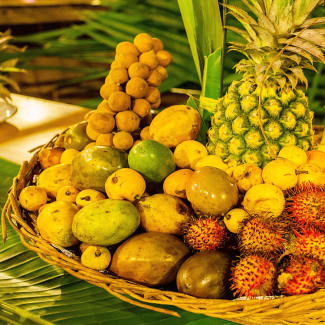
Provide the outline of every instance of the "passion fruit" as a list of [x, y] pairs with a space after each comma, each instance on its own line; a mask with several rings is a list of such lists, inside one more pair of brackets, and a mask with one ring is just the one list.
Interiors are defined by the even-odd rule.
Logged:
[[202, 215], [216, 216], [223, 215], [228, 212], [231, 208], [237, 204], [238, 200], [238, 190], [235, 183], [227, 173], [216, 167], [205, 166], [195, 171], [186, 184], [186, 194], [187, 198], [191, 203], [193, 208], [197, 214]]

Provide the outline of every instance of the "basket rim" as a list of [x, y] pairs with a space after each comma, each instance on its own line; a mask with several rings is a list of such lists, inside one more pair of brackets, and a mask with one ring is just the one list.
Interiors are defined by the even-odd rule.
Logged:
[[[158, 306], [174, 306], [187, 311], [236, 322], [242, 324], [272, 324], [272, 320], [277, 319], [276, 324], [289, 324], [296, 318], [304, 318], [303, 324], [319, 324], [319, 320], [325, 321], [325, 289], [320, 289], [314, 293], [294, 296], [275, 296], [249, 300], [239, 299], [206, 299], [194, 297], [183, 293], [153, 288], [109, 274], [89, 269], [81, 264], [73, 254], [67, 255], [68, 250], [50, 243], [42, 238], [35, 228], [29, 225], [19, 204], [18, 198], [20, 192], [26, 185], [26, 178], [33, 176], [32, 172], [38, 163], [38, 152], [47, 147], [53, 147], [55, 141], [60, 134], [56, 134], [47, 144], [37, 147], [29, 162], [25, 161], [22, 165], [16, 177], [14, 177], [12, 185], [8, 193], [8, 198], [3, 208], [1, 222], [4, 241], [6, 237], [6, 218], [19, 235], [23, 245], [29, 249], [37, 253], [42, 260], [52, 265], [59, 266], [73, 276], [102, 288], [117, 298], [124, 301], [137, 306], [173, 316], [180, 317], [179, 313]], [[325, 126], [314, 126], [315, 130], [324, 131]], [[36, 220], [36, 216], [29, 212], [32, 222]], [[301, 307], [298, 311], [296, 305]], [[317, 318], [317, 323], [313, 322]]]

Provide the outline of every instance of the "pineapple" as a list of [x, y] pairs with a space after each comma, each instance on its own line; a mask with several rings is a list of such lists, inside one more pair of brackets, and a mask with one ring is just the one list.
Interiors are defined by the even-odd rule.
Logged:
[[312, 125], [313, 113], [308, 106], [308, 100], [301, 85], [309, 86], [302, 69], [315, 69], [312, 64], [316, 61], [325, 62], [323, 51], [325, 47], [325, 32], [321, 25], [325, 23], [325, 17], [319, 18], [308, 18], [312, 10], [322, 1], [316, 0], [242, 0], [243, 4], [253, 12], [254, 16], [235, 6], [227, 5], [229, 12], [244, 26], [243, 30], [235, 27], [227, 26], [227, 28], [241, 35], [246, 42], [232, 42], [229, 49], [243, 53], [246, 57], [236, 65], [236, 71], [244, 74], [240, 81], [233, 81], [224, 97], [219, 99], [211, 120], [211, 127], [208, 132], [208, 151], [212, 154], [218, 153], [227, 163], [253, 163], [262, 166], [276, 157], [281, 148], [288, 145], [297, 145], [306, 151], [311, 148], [313, 132]]

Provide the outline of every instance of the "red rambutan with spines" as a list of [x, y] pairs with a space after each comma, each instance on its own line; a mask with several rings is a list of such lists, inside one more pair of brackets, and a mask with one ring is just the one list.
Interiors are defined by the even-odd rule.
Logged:
[[194, 218], [185, 226], [184, 231], [184, 241], [192, 250], [197, 251], [202, 251], [213, 250], [224, 247], [225, 243], [228, 238], [228, 233], [225, 226], [222, 221], [216, 218], [212, 217], [201, 217], [199, 218]]
[[315, 227], [321, 230], [321, 231], [325, 231], [325, 188], [311, 184], [305, 184], [303, 185], [297, 186], [293, 189], [288, 191], [287, 195], [285, 211], [288, 218], [299, 226], [302, 227]]
[[295, 237], [291, 246], [289, 249], [290, 253], [297, 256], [304, 256], [316, 259], [320, 261], [325, 266], [325, 234], [318, 230], [314, 228], [308, 228], [302, 230], [299, 232], [293, 230]]
[[266, 219], [256, 216], [251, 217], [251, 218], [244, 221], [241, 230], [238, 235], [239, 241], [239, 247], [241, 251], [247, 253], [252, 254], [256, 253], [260, 254], [264, 256], [270, 256], [275, 255], [283, 251], [285, 242], [286, 226], [285, 224], [279, 221], [275, 221], [270, 219]]
[[277, 280], [278, 288], [282, 294], [291, 295], [295, 295], [313, 293], [324, 285], [325, 275], [325, 269], [318, 260], [313, 259], [305, 257], [296, 257], [290, 256], [290, 259], [284, 264], [279, 273]]
[[276, 276], [276, 268], [273, 262], [266, 258], [256, 254], [248, 255], [240, 258], [238, 262], [232, 269], [231, 283], [231, 288], [236, 296], [244, 296], [250, 298], [261, 296], [267, 296], [272, 294], [274, 288]]

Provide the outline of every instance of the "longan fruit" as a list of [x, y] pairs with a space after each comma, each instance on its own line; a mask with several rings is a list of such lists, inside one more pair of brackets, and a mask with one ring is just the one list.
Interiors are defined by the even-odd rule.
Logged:
[[146, 52], [152, 50], [154, 45], [154, 42], [152, 38], [149, 34], [145, 33], [141, 33], [137, 35], [136, 35], [133, 42], [137, 49], [142, 53], [142, 52]]
[[129, 68], [129, 66], [133, 63], [138, 62], [138, 56], [132, 54], [126, 53], [122, 53], [120, 54], [116, 54], [115, 59], [123, 68]]
[[[129, 79], [129, 78], [128, 74], [127, 69], [123, 68], [118, 68], [111, 70], [109, 74], [109, 78], [113, 83], [118, 84], [116, 85], [122, 84], [128, 81]], [[120, 88], [119, 90], [121, 90]]]
[[132, 110], [139, 116], [142, 118], [148, 115], [151, 109], [151, 105], [150, 104], [146, 99], [141, 98], [139, 99], [135, 99], [134, 101]]
[[84, 115], [84, 120], [88, 120], [91, 115], [95, 112], [95, 110], [91, 110]]
[[161, 50], [156, 53], [156, 57], [159, 63], [159, 65], [162, 65], [164, 67], [168, 66], [171, 62], [172, 60], [172, 56], [169, 52], [164, 50]]
[[[127, 110], [131, 105], [131, 97], [127, 94], [121, 91], [117, 92], [115, 92], [110, 96], [108, 100], [108, 104], [111, 109], [112, 110], [117, 112]], [[132, 80], [133, 79], [131, 79], [128, 83]]]
[[88, 124], [87, 123], [86, 129], [86, 133], [88, 137], [92, 140], [96, 141], [96, 140], [101, 133], [96, 131], [97, 130], [95, 130]]
[[130, 78], [137, 77], [144, 79], [146, 79], [148, 78], [150, 74], [150, 70], [148, 66], [140, 62], [136, 62], [129, 66], [128, 73], [130, 77]]
[[141, 140], [148, 140], [152, 139], [150, 137], [149, 130], [149, 126], [147, 126], [143, 128], [140, 133]]
[[162, 81], [162, 78], [159, 72], [155, 69], [156, 70], [153, 70], [147, 80], [147, 81], [150, 86], [154, 86], [159, 87]]
[[79, 154], [79, 151], [75, 149], [71, 148], [70, 149], [66, 149], [62, 154], [60, 159], [60, 163], [63, 164], [71, 164], [73, 159]]
[[161, 103], [161, 98], [159, 98], [156, 102], [151, 104], [152, 109], [156, 109], [160, 107]]
[[145, 98], [152, 104], [157, 102], [160, 98], [160, 93], [158, 89], [159, 88], [153, 87], [148, 87], [148, 89]]
[[127, 111], [119, 112], [115, 117], [116, 121], [116, 125], [119, 130], [123, 131], [132, 132], [136, 131], [139, 127], [140, 123], [140, 119], [138, 115], [132, 111]]
[[168, 73], [165, 67], [164, 67], [160, 65], [158, 65], [155, 70], [158, 71], [161, 76], [162, 81], [166, 79], [167, 79], [168, 75]]
[[107, 146], [112, 147], [113, 145], [113, 133], [106, 133], [108, 134], [103, 134], [99, 135], [99, 136], [96, 141], [96, 145], [101, 146]]
[[153, 50], [156, 52], [160, 50], [163, 50], [163, 43], [160, 39], [156, 38], [152, 38], [153, 42]]
[[158, 66], [159, 62], [155, 52], [152, 49], [151, 51], [145, 52], [141, 54], [139, 58], [139, 62], [140, 62], [147, 65], [150, 69], [154, 69]]
[[90, 127], [97, 132], [102, 133], [107, 133], [111, 132], [114, 128], [115, 126], [115, 122], [114, 117], [110, 114], [98, 112], [94, 112], [96, 113], [92, 114], [88, 121]]
[[94, 146], [96, 146], [96, 142], [94, 141], [95, 142], [91, 142], [86, 145], [83, 150], [85, 150]]
[[97, 107], [97, 110], [93, 112], [99, 112], [106, 113], [110, 114], [114, 116], [117, 113], [110, 108], [107, 100], [103, 100]]
[[73, 186], [71, 186], [67, 185], [60, 188], [57, 193], [56, 200], [59, 201], [63, 201], [75, 203], [77, 195], [78, 195], [79, 191], [78, 189]]
[[104, 99], [108, 99], [111, 94], [115, 92], [123, 90], [122, 89], [122, 87], [115, 83], [111, 80], [105, 80], [105, 83], [101, 86], [100, 91], [100, 96]]
[[42, 205], [46, 204], [47, 200], [47, 193], [44, 188], [36, 186], [28, 186], [24, 188], [23, 188], [19, 196], [19, 201], [22, 207], [29, 211], [37, 211]]
[[123, 131], [120, 131], [115, 134], [113, 138], [113, 144], [116, 149], [122, 150], [126, 150], [130, 149], [133, 145], [133, 138], [131, 134], [127, 132]]
[[120, 42], [116, 47], [116, 54], [127, 53], [138, 56], [139, 54], [139, 52], [135, 45], [133, 43], [126, 41], [122, 41], [124, 42]]
[[115, 60], [111, 63], [110, 67], [111, 71], [113, 69], [119, 68], [123, 68], [123, 67], [120, 63]]
[[147, 82], [143, 79], [138, 77], [134, 77], [129, 80], [126, 85], [126, 93], [131, 96], [135, 98], [141, 98], [145, 96], [147, 92], [148, 88], [148, 86]]

